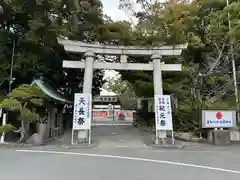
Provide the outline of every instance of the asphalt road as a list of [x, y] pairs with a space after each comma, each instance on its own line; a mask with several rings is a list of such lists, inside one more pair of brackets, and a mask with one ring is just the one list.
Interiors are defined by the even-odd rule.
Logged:
[[[113, 140], [109, 137], [102, 145], [95, 148], [87, 149], [68, 149], [60, 148], [56, 146], [11, 148], [7, 147], [0, 147], [0, 178], [6, 180], [95, 180], [120, 180], [124, 179], [131, 180], [158, 180], [162, 179], [173, 180], [227, 180], [240, 180], [240, 147], [212, 148], [210, 146], [198, 145], [200, 146], [181, 150], [158, 150], [145, 147], [135, 146], [118, 146], [110, 147], [109, 144]], [[126, 133], [124, 138], [127, 139]], [[139, 140], [136, 144], [140, 144]]]

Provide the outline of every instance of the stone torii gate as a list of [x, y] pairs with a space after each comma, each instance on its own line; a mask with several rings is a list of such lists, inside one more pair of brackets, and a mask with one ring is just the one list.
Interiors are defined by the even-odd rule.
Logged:
[[[92, 44], [88, 44], [80, 42], [63, 39], [58, 39], [59, 43], [62, 44], [67, 52], [76, 53], [85, 53], [85, 61], [79, 61], [63, 60], [63, 67], [66, 68], [85, 69], [84, 76], [83, 93], [92, 93], [93, 69], [101, 69], [124, 70], [136, 70], [153, 71], [154, 91], [154, 95], [163, 95], [162, 78], [162, 71], [181, 71], [181, 64], [167, 64], [161, 63], [162, 56], [169, 56], [180, 55], [183, 49], [187, 48], [187, 44], [172, 46], [163, 46], [152, 48], [132, 46], [118, 46], [108, 45]], [[94, 62], [95, 55], [113, 55], [120, 56], [120, 63], [104, 62]], [[127, 63], [127, 55], [136, 56], [148, 56], [152, 58], [152, 62], [146, 63]], [[155, 135], [159, 138], [166, 138], [166, 131], [158, 131]], [[86, 132], [84, 136], [88, 139], [88, 133]]]

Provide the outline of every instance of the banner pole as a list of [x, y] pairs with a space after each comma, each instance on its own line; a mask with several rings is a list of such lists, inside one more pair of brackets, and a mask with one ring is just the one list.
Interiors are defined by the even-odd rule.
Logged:
[[71, 144], [73, 145], [73, 135], [74, 131], [72, 126], [71, 140]]
[[173, 146], [175, 143], [174, 132], [172, 128], [172, 142]]

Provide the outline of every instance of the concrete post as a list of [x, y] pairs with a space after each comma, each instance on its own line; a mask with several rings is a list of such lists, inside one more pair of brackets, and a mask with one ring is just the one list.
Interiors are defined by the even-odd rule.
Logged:
[[[159, 54], [154, 54], [156, 55], [152, 55], [151, 59], [153, 60], [153, 73], [154, 89], [154, 95], [162, 95], [163, 93], [162, 76], [161, 66], [161, 62], [162, 56]], [[159, 139], [163, 139], [167, 137], [166, 135], [166, 131], [157, 131], [156, 133], [156, 137], [161, 138]], [[158, 142], [158, 139], [156, 139], [156, 142]]]
[[[83, 93], [92, 93], [92, 89], [93, 73], [93, 66], [95, 54], [95, 53], [90, 51], [85, 53], [85, 69], [84, 76], [83, 89]], [[89, 134], [88, 130], [81, 130], [79, 131], [78, 132], [78, 138], [81, 142], [82, 140], [86, 141], [88, 140]]]
[[[6, 113], [3, 114], [2, 122], [2, 126], [6, 125], [6, 119], [7, 121]], [[0, 139], [0, 143], [4, 143], [5, 141], [5, 132], [3, 132]], [[1, 117], [1, 116], [0, 115], [0, 117]]]

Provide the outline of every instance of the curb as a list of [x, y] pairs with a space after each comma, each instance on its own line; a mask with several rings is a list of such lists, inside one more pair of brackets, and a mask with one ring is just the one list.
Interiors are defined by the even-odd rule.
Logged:
[[[212, 145], [212, 142], [210, 142], [206, 139], [195, 138], [193, 139], [187, 139], [180, 136], [174, 135], [174, 138], [177, 140], [185, 142], [205, 144]], [[135, 127], [138, 128], [144, 131], [148, 132], [155, 133], [155, 130], [153, 130], [149, 128], [145, 128], [138, 126]], [[227, 146], [236, 145], [240, 145], [240, 141], [231, 141], [231, 144]], [[173, 138], [171, 137], [173, 136], [168, 134], [167, 137], [169, 138]]]
[[[211, 144], [211, 143], [204, 139], [188, 139], [180, 137], [181, 136], [174, 135], [174, 137], [177, 141], [178, 140], [186, 142], [190, 142], [199, 143]], [[148, 132], [155, 133], [155, 130], [150, 129], [148, 128], [144, 128], [139, 126], [135, 126], [138, 128], [144, 131]], [[172, 138], [172, 136], [167, 134], [168, 139], [169, 138]]]
[[[212, 144], [205, 139], [199, 139], [201, 138], [197, 139], [189, 139], [183, 138], [179, 136], [174, 135], [176, 136], [173, 137], [177, 140], [179, 140], [185, 142], [201, 143], [208, 144]], [[167, 135], [167, 137], [172, 138], [172, 136], [171, 135]]]
[[0, 143], [0, 147], [37, 147], [46, 145], [47, 144], [40, 145], [26, 144], [20, 143], [22, 144], [12, 143]]
[[179, 145], [165, 144], [166, 145], [162, 144], [151, 144], [149, 143], [145, 145], [147, 145], [147, 146], [158, 149], [181, 149], [185, 148], [186, 145], [183, 144]]
[[75, 148], [80, 149], [81, 148], [85, 149], [90, 148], [94, 148], [100, 145], [100, 142], [98, 141], [92, 141], [92, 143], [90, 144], [85, 143], [83, 144], [78, 144], [74, 145], [70, 144], [65, 144], [59, 145], [60, 148], [71, 149], [77, 149]]
[[75, 145], [67, 144], [44, 144], [40, 145], [26, 144], [9, 143], [2, 143], [0, 144], [0, 148], [4, 147], [7, 148], [22, 148], [27, 147], [32, 148], [36, 147], [34, 148], [45, 148], [52, 147], [56, 148], [73, 149], [81, 149], [94, 148], [100, 145], [100, 143], [96, 141], [95, 141], [90, 144], [79, 144]]

